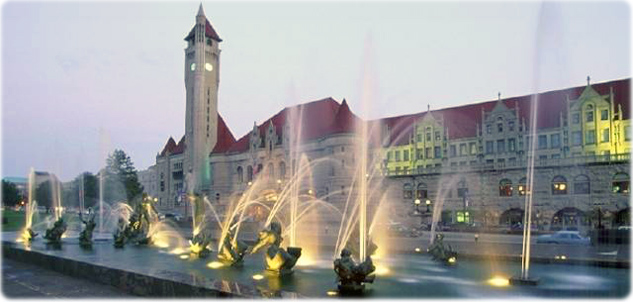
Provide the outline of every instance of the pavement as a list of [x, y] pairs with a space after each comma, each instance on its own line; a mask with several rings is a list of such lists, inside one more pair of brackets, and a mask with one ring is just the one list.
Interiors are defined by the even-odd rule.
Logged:
[[125, 298], [127, 299], [135, 297], [121, 291], [111, 286], [106, 285], [71, 277], [60, 273], [41, 268], [40, 266], [24, 263], [2, 257], [2, 292], [6, 298], [113, 298]]

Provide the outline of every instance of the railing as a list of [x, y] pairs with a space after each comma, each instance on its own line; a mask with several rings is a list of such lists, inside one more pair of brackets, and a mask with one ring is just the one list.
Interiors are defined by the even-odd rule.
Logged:
[[[460, 172], [486, 170], [499, 170], [511, 168], [527, 168], [527, 160], [515, 161], [488, 163], [482, 163], [463, 165], [423, 168], [420, 172], [416, 169], [405, 171], [396, 172], [392, 170], [386, 171], [385, 176], [400, 176], [428, 174], [447, 172]], [[589, 164], [630, 162], [630, 154], [626, 153], [625, 154], [603, 155], [598, 155], [564, 158], [535, 159], [534, 162], [535, 167], [562, 166], [584, 165]]]

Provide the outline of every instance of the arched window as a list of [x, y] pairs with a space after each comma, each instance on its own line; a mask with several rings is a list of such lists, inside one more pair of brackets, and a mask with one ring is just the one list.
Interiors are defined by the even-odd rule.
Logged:
[[528, 192], [529, 192], [529, 188], [526, 183], [526, 178], [524, 177], [521, 179], [520, 179], [517, 187], [518, 191], [518, 195], [523, 196]]
[[623, 172], [619, 172], [614, 175], [612, 183], [612, 191], [615, 193], [629, 193], [630, 187], [630, 178], [628, 174]]
[[563, 195], [567, 194], [567, 182], [565, 177], [558, 175], [553, 178], [552, 183], [551, 189], [553, 195]]
[[457, 188], [457, 196], [460, 198], [464, 198], [467, 194], [468, 196], [468, 189], [466, 181], [463, 179], [458, 183]]
[[412, 185], [409, 183], [405, 183], [403, 186], [403, 195], [404, 199], [412, 199], [413, 196], [412, 191]]
[[240, 165], [237, 169], [237, 179], [238, 183], [243, 183], [244, 178], [243, 177], [243, 169]]
[[590, 181], [588, 176], [584, 175], [579, 175], [574, 178], [574, 194], [589, 194], [590, 192]]
[[421, 199], [424, 203], [424, 201], [428, 196], [428, 192], [427, 185], [424, 183], [419, 183], [417, 186], [416, 198], [419, 199]]
[[270, 162], [267, 166], [268, 172], [268, 178], [270, 179], [274, 179], [274, 165], [271, 163]]
[[247, 180], [248, 182], [252, 182], [253, 180], [253, 167], [249, 165], [247, 168]]
[[507, 179], [502, 179], [499, 184], [499, 196], [512, 196], [512, 193], [513, 189], [511, 180]]
[[286, 173], [286, 166], [284, 161], [280, 162], [279, 167], [280, 179], [285, 179]]

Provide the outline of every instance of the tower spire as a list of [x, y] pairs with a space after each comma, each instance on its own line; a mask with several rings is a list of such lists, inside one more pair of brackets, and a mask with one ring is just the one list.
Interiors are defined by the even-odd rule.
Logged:
[[199, 10], [196, 16], [205, 16], [204, 10], [203, 7], [202, 2], [200, 2]]

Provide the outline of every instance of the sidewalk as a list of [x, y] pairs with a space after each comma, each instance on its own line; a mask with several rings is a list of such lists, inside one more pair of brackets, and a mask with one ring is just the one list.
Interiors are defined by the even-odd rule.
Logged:
[[124, 298], [128, 299], [136, 297], [120, 291], [113, 287], [76, 278], [45, 269], [39, 266], [28, 264], [2, 257], [2, 292], [5, 297], [12, 298], [117, 298]]

